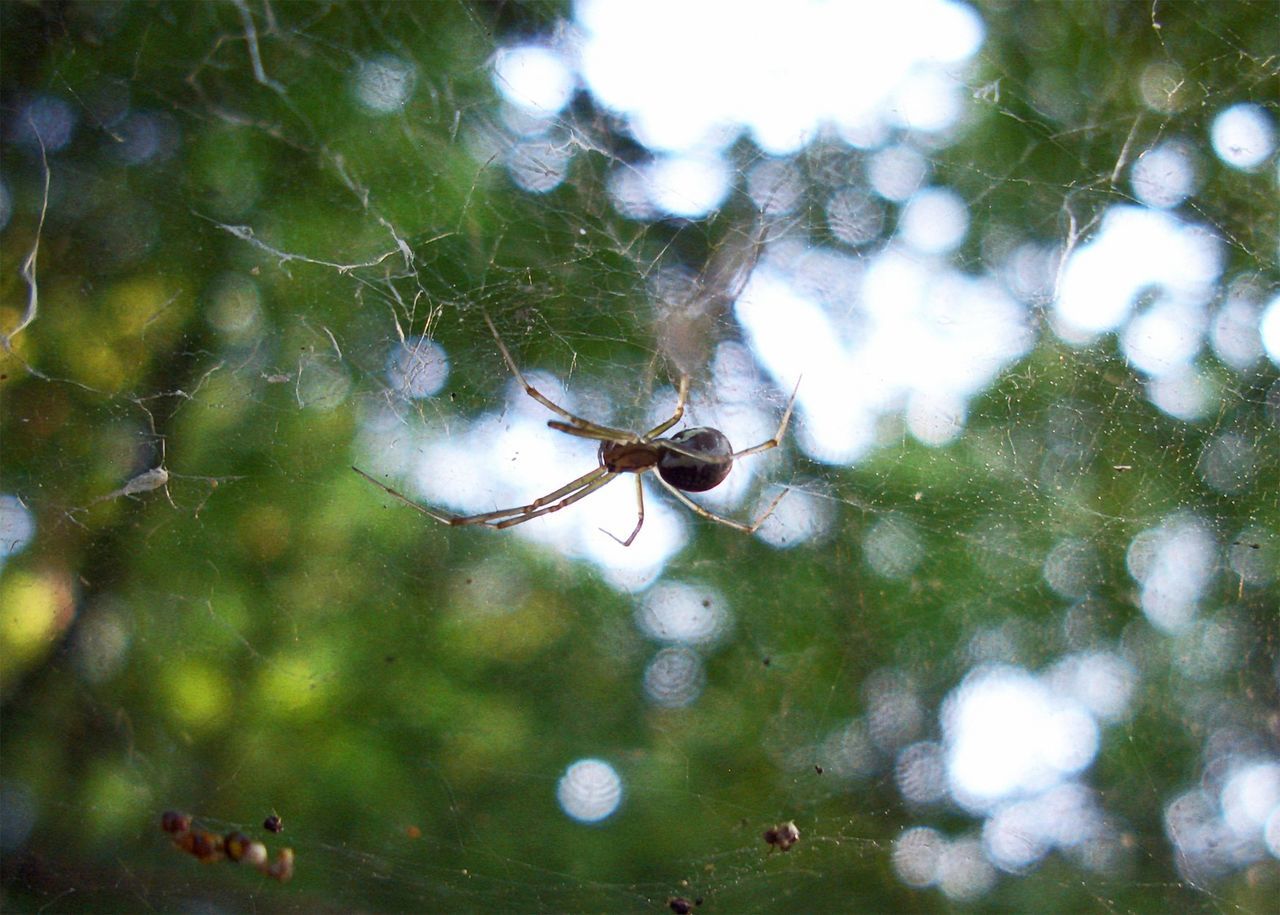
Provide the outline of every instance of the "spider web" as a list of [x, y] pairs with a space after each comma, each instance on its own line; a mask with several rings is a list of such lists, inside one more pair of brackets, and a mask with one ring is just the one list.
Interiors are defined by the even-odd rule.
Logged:
[[[1280, 882], [1280, 737], [1276, 736], [1280, 511], [1274, 13], [1266, 4], [790, 6], [235, 4], [5, 7], [0, 217], [4, 238], [0, 613], [4, 754], [0, 791], [0, 871], [6, 909], [664, 911], [679, 896], [699, 911], [993, 909], [1263, 910]], [[786, 493], [754, 537], [707, 522], [646, 481], [644, 527], [629, 548], [636, 492], [627, 477], [556, 513], [501, 531], [447, 528], [352, 474], [353, 464], [431, 510], [460, 515], [525, 504], [596, 467], [596, 443], [556, 433], [504, 364], [487, 315], [531, 385], [575, 415], [621, 429], [650, 429], [672, 413], [680, 376], [692, 382], [683, 427], [720, 428], [738, 450], [770, 438], [794, 389], [796, 413], [780, 447], [744, 459], [698, 505], [745, 522]], [[158, 828], [164, 809], [187, 811], [211, 834], [240, 830], [297, 854], [292, 883], [183, 855]], [[801, 840], [780, 852], [763, 834], [792, 820]]]

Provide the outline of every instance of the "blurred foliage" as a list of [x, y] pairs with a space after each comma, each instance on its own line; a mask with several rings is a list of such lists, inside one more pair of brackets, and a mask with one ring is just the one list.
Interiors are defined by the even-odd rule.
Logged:
[[[52, 180], [38, 248], [39, 313], [0, 362], [0, 493], [17, 495], [35, 516], [36, 539], [0, 572], [4, 830], [34, 810], [31, 835], [0, 850], [6, 911], [188, 909], [205, 900], [220, 910], [654, 910], [675, 894], [707, 897], [706, 910], [919, 910], [949, 903], [899, 884], [887, 862], [893, 839], [911, 822], [889, 774], [842, 784], [788, 759], [861, 708], [860, 685], [877, 670], [900, 668], [936, 703], [971, 665], [963, 647], [975, 632], [1017, 621], [1036, 667], [1064, 651], [1064, 603], [1043, 584], [1039, 558], [1064, 534], [1094, 542], [1100, 554], [1095, 625], [1109, 638], [1139, 638], [1124, 550], [1135, 533], [1179, 506], [1203, 512], [1221, 532], [1280, 526], [1274, 371], [1224, 380], [1228, 395], [1214, 425], [1190, 429], [1158, 412], [1116, 353], [1042, 344], [979, 404], [966, 437], [942, 453], [904, 441], [855, 469], [820, 472], [839, 514], [832, 538], [788, 552], [704, 523], [671, 568], [730, 594], [741, 627], [707, 664], [707, 691], [690, 710], [653, 710], [636, 685], [649, 646], [631, 623], [631, 603], [585, 569], [498, 535], [448, 529], [396, 508], [349, 471], [362, 415], [389, 395], [378, 380], [393, 333], [428, 333], [463, 355], [440, 412], [481, 410], [507, 381], [477, 310], [487, 307], [529, 364], [562, 366], [580, 355], [579, 382], [650, 359], [640, 266], [671, 246], [713, 249], [743, 223], [740, 211], [701, 227], [631, 224], [608, 209], [605, 156], [580, 156], [572, 180], [542, 199], [519, 191], [468, 146], [469, 130], [497, 117], [486, 61], [497, 43], [546, 31], [567, 8], [549, 4], [2, 4], [3, 177], [12, 205], [0, 255], [0, 332], [17, 327], [28, 301], [21, 267], [37, 235], [46, 168]], [[982, 74], [1000, 97], [936, 163], [940, 178], [974, 201], [975, 239], [1007, 231], [1055, 242], [1125, 194], [1109, 178], [1126, 140], [1205, 131], [1206, 100], [1276, 102], [1274, 4], [987, 4]], [[1091, 778], [1139, 851], [1125, 873], [1104, 878], [1053, 857], [1031, 875], [1003, 878], [976, 906], [1020, 911], [1266, 909], [1278, 882], [1275, 867], [1226, 876], [1210, 890], [1180, 879], [1162, 830], [1161, 803], [1195, 778], [1197, 745], [1158, 647], [1138, 645], [1149, 660], [1142, 707], [1100, 756]], [[176, 854], [157, 826], [165, 808], [189, 810], [211, 829], [252, 828], [275, 809], [298, 856], [296, 880], [283, 886]], [[1275, 198], [1207, 159], [1202, 215], [1230, 241], [1234, 268], [1274, 276]], [[1226, 706], [1274, 708], [1277, 592], [1239, 594], [1251, 630], [1238, 666], [1212, 687]], [[555, 807], [555, 779], [579, 755], [611, 758], [627, 778], [626, 812], [600, 828], [574, 824]], [[1242, 430], [1270, 460], [1247, 491], [1226, 498], [1205, 490], [1195, 467], [1205, 436], [1226, 426]], [[348, 96], [351, 68], [384, 53], [414, 61], [419, 83], [407, 110], [386, 119], [361, 113]], [[917, 523], [928, 560], [903, 581], [872, 577], [859, 548], [868, 526], [898, 514]], [[1092, 437], [1097, 459], [1066, 471], [1077, 493], [1042, 487], [1045, 443], [1064, 403]], [[1153, 58], [1178, 64], [1192, 96], [1167, 118], [1149, 118], [1133, 85]], [[19, 116], [38, 97], [60, 98], [79, 122], [70, 144], [43, 156]], [[139, 165], [124, 159], [123, 110], [150, 115], [168, 151]], [[788, 854], [766, 854], [760, 830], [795, 817], [806, 840]], [[254, 79], [242, 18], [257, 20], [263, 72], [286, 91]], [[845, 153], [815, 147], [804, 162], [816, 179]], [[628, 156], [636, 153], [597, 113], [592, 127]], [[416, 269], [407, 271], [388, 226], [411, 248]], [[969, 821], [955, 810], [935, 818], [956, 833]], [[1237, 600], [1227, 576], [1210, 602]], [[499, 594], [504, 612], [476, 613]]]

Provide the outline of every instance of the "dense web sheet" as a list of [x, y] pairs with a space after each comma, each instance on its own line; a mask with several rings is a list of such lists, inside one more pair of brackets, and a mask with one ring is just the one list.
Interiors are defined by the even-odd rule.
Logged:
[[[13, 909], [552, 911], [1055, 909], [1265, 911], [1280, 888], [1280, 293], [1278, 280], [1276, 15], [1266, 4], [583, 3], [570, 6], [453, 4], [5, 6], [0, 221], [3, 240], [0, 598], [4, 765], [0, 781], [0, 900]], [[724, 484], [688, 497], [707, 511], [747, 524], [777, 503], [755, 535], [711, 523], [645, 476], [643, 528], [630, 474], [553, 513], [501, 530], [449, 527], [402, 504], [460, 516], [528, 504], [596, 468], [599, 441], [558, 432], [503, 359], [504, 344], [529, 385], [572, 415], [622, 430], [649, 430], [670, 416], [688, 377], [683, 427], [714, 426], [739, 450], [772, 437], [794, 391], [795, 414], [778, 447], [739, 459]], [[212, 862], [160, 829], [164, 810], [195, 815], [180, 837], [241, 833], [294, 854], [294, 876]]]

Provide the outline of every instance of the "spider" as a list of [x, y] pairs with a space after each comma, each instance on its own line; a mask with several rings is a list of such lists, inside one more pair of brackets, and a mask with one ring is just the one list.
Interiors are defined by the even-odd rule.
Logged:
[[526, 380], [487, 313], [483, 316], [511, 373], [527, 395], [563, 419], [547, 421], [550, 428], [569, 435], [599, 441], [598, 466], [561, 487], [525, 505], [465, 516], [448, 515], [422, 506], [358, 468], [351, 468], [398, 500], [437, 521], [454, 526], [479, 524], [504, 529], [571, 506], [625, 473], [635, 474], [638, 518], [634, 528], [624, 541], [611, 534], [623, 547], [631, 545], [643, 526], [645, 514], [641, 477], [647, 471], [656, 469], [658, 481], [681, 503], [700, 516], [748, 534], [754, 533], [775, 509], [788, 490], [784, 489], [751, 524], [720, 516], [696, 504], [684, 493], [708, 491], [725, 480], [735, 460], [775, 448], [780, 443], [788, 426], [799, 384], [791, 394], [774, 437], [751, 447], [734, 452], [725, 434], [712, 427], [692, 427], [667, 437], [661, 437], [682, 418], [688, 396], [689, 376], [680, 377], [676, 407], [670, 417], [644, 433], [604, 426], [576, 416], [546, 397]]
[[770, 851], [776, 848], [784, 852], [788, 851], [800, 840], [800, 833], [793, 820], [786, 823], [771, 827], [764, 832], [763, 837], [767, 844], [771, 846]]

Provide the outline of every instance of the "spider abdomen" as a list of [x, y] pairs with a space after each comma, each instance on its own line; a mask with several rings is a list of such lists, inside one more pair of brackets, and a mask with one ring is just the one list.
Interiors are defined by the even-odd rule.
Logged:
[[708, 427], [696, 427], [683, 430], [665, 440], [679, 449], [663, 448], [657, 463], [657, 471], [665, 481], [678, 489], [688, 492], [701, 492], [709, 490], [722, 483], [731, 470], [733, 450], [726, 436], [718, 430]]

